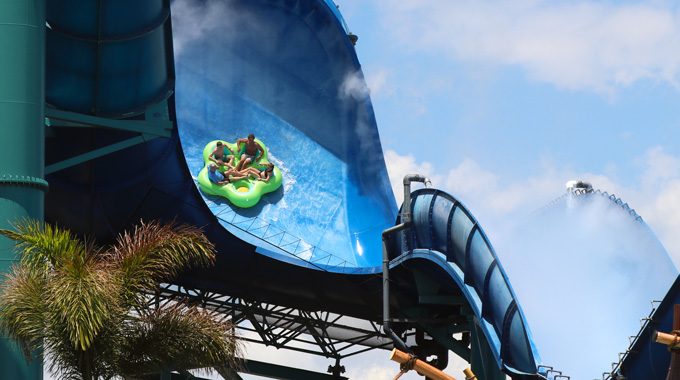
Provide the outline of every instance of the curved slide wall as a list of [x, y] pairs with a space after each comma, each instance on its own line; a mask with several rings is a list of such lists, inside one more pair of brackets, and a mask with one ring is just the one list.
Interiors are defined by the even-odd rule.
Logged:
[[[352, 45], [334, 11], [335, 7], [323, 1], [245, 1], [209, 1], [204, 4], [200, 18], [191, 19], [179, 10], [174, 10], [173, 22], [177, 33], [176, 59], [177, 77], [176, 96], [179, 133], [187, 164], [195, 178], [204, 164], [200, 156], [206, 143], [218, 139], [233, 142], [252, 133], [267, 145], [270, 158], [283, 172], [283, 185], [278, 191], [264, 196], [258, 205], [248, 209], [239, 209], [226, 200], [202, 194], [208, 205], [228, 229], [250, 243], [316, 263], [322, 267], [371, 267], [381, 265], [380, 232], [394, 224], [396, 206], [387, 175], [380, 142], [367, 89]], [[187, 30], [206, 23], [207, 18], [217, 18], [221, 22], [195, 38], [182, 38]], [[254, 218], [258, 231], [246, 233], [244, 226]]]

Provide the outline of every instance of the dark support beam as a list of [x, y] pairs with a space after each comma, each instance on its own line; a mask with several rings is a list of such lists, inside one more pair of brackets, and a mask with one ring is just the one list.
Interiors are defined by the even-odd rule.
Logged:
[[280, 380], [349, 380], [346, 377], [316, 372], [300, 369], [251, 360], [243, 360], [243, 369], [239, 369], [239, 372]]
[[167, 371], [169, 372], [163, 372], [162, 374], [150, 375], [143, 376], [142, 379], [147, 380], [205, 380], [210, 380], [203, 378], [194, 376], [190, 373], [186, 371], [182, 371], [181, 373], [176, 373]]
[[[51, 128], [59, 127], [104, 128], [139, 133], [139, 135], [120, 142], [103, 147], [50, 165], [45, 168], [45, 175], [77, 165], [120, 150], [158, 138], [167, 138], [171, 136], [173, 124], [170, 120], [156, 120], [152, 118], [148, 120], [116, 120], [82, 114], [49, 108], [45, 109], [46, 124]], [[165, 116], [159, 112], [161, 117]]]
[[160, 137], [170, 137], [173, 126], [172, 121], [162, 120], [122, 120], [110, 119], [55, 109], [45, 108], [45, 117], [49, 119], [50, 127], [79, 127], [104, 128], [128, 131], [148, 134]]
[[419, 303], [422, 304], [437, 305], [460, 306], [467, 304], [467, 299], [463, 296], [455, 296], [451, 295], [447, 296], [429, 295], [419, 295]]
[[506, 374], [502, 372], [493, 354], [485, 337], [477, 323], [476, 317], [470, 320], [471, 342], [471, 354], [470, 363], [472, 371], [479, 379], [492, 380], [506, 380]]
[[87, 153], [80, 155], [71, 158], [45, 167], [45, 174], [50, 174], [94, 159], [135, 145], [149, 141], [158, 137], [154, 136], [147, 137], [143, 135], [125, 140], [102, 148], [96, 149]]
[[[667, 376], [666, 380], [680, 380], [680, 349], [676, 345], [668, 347], [671, 352], [671, 358], [670, 367]], [[673, 325], [673, 331], [675, 332], [680, 331], [680, 304], [674, 304]]]
[[239, 374], [237, 372], [230, 368], [225, 367], [221, 367], [217, 369], [217, 370], [220, 376], [225, 380], [243, 380]]
[[460, 325], [449, 326], [445, 327], [438, 327], [425, 323], [421, 323], [420, 325], [424, 331], [440, 344], [448, 349], [467, 362], [471, 362], [471, 350], [466, 343], [454, 338], [453, 334], [460, 332], [465, 332], [470, 328], [464, 328]]

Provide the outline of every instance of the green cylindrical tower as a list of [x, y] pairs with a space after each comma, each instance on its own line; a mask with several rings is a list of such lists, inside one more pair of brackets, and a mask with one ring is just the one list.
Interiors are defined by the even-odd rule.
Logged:
[[[45, 56], [45, 0], [0, 0], [0, 142], [3, 146], [0, 150], [0, 228], [8, 228], [10, 222], [27, 217], [43, 220], [44, 194], [48, 184], [43, 180], [44, 170], [44, 112]], [[28, 380], [42, 379], [42, 365], [38, 360], [28, 367], [16, 348], [4, 337], [0, 339], [0, 366], [3, 378]], [[15, 259], [15, 252], [11, 249], [13, 242], [0, 236], [0, 271], [6, 273]]]

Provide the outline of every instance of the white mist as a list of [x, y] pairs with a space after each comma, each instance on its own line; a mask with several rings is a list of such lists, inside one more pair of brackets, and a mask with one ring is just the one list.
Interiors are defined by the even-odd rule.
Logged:
[[584, 195], [569, 195], [540, 213], [518, 223], [518, 227], [509, 229], [509, 235], [500, 237], [495, 249], [517, 295], [543, 362], [575, 380], [602, 379], [602, 373], [611, 371], [611, 363], [618, 360], [618, 353], [627, 350], [629, 343], [628, 336], [636, 334], [640, 327], [640, 318], [646, 317], [651, 309], [650, 301], [662, 299], [678, 274], [667, 253], [647, 226], [599, 192]]

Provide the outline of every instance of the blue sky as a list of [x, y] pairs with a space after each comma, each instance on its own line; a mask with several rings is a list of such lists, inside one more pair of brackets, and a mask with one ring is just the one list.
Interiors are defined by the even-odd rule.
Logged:
[[680, 262], [680, 242], [673, 238], [680, 222], [680, 150], [676, 145], [679, 133], [680, 8], [671, 1], [608, 2], [586, 1], [495, 1], [337, 0], [350, 30], [359, 37], [356, 49], [368, 83], [392, 182], [397, 185], [404, 173], [416, 171], [432, 176], [434, 186], [446, 189], [463, 201], [492, 235], [495, 225], [518, 213], [527, 214], [562, 194], [566, 180], [577, 178], [591, 181], [594, 187], [616, 194], [638, 211], [650, 225], [676, 262]]

